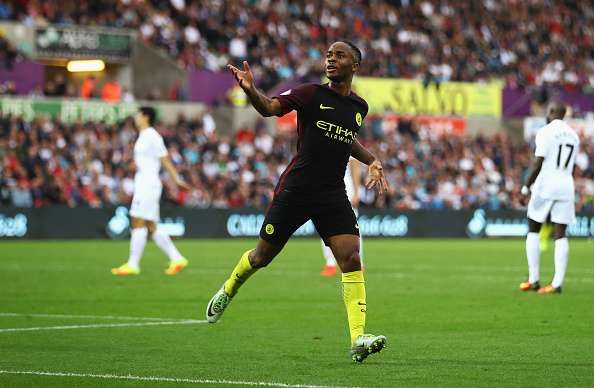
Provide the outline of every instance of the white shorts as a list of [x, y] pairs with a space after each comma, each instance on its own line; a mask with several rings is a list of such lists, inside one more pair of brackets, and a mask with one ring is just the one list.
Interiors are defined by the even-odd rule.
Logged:
[[153, 188], [149, 190], [135, 190], [129, 214], [133, 217], [145, 220], [156, 222], [160, 221], [160, 208], [159, 204], [162, 190], [159, 186], [158, 188]]
[[528, 218], [539, 223], [545, 223], [549, 215], [551, 216], [551, 222], [559, 224], [569, 225], [575, 220], [575, 205], [573, 201], [569, 201], [546, 199], [542, 198], [535, 194], [533, 194], [529, 200], [527, 214]]

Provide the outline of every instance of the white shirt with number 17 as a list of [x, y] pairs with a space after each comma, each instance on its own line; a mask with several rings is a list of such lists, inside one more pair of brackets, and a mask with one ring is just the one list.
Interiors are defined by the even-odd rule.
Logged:
[[573, 201], [575, 196], [574, 182], [573, 177], [573, 170], [577, 154], [578, 154], [580, 141], [576, 132], [567, 124], [563, 121], [557, 119], [544, 126], [537, 132], [535, 156], [544, 158], [542, 168], [532, 188], [532, 192], [542, 198], [552, 200]]
[[154, 128], [150, 127], [140, 131], [139, 135], [134, 147], [134, 160], [136, 167], [136, 172], [134, 181], [135, 191], [144, 189], [148, 190], [152, 188], [160, 188], [162, 184], [160, 180], [159, 174], [161, 166], [160, 158], [167, 155], [167, 151], [162, 137]]

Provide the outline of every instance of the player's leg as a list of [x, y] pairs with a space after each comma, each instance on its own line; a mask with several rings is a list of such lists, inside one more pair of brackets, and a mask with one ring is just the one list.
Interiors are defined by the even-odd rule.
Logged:
[[528, 220], [528, 226], [529, 230], [526, 239], [525, 247], [528, 266], [528, 279], [520, 284], [520, 290], [525, 291], [538, 290], [540, 287], [540, 254], [541, 254], [539, 233], [542, 225], [548, 217], [552, 206], [552, 201], [540, 198], [534, 194], [530, 199], [527, 212]]
[[346, 197], [343, 202], [336, 200], [321, 213], [313, 217], [314, 225], [324, 240], [331, 248], [338, 265], [342, 271], [343, 298], [347, 313], [351, 342], [351, 356], [356, 362], [361, 362], [369, 355], [380, 351], [386, 345], [386, 338], [382, 336], [377, 336], [365, 334], [366, 314], [366, 299], [365, 282], [361, 266], [359, 250], [359, 237], [358, 226], [355, 215]]
[[329, 277], [335, 275], [337, 271], [337, 264], [331, 249], [325, 244], [323, 240], [321, 240], [322, 248], [323, 255], [325, 260], [325, 264], [320, 274], [320, 275]]
[[553, 280], [551, 284], [544, 287], [539, 290], [539, 294], [561, 293], [562, 287], [568, 264], [569, 246], [568, 240], [566, 236], [567, 225], [573, 222], [575, 217], [575, 204], [571, 201], [556, 201], [551, 210], [551, 219], [554, 230], [553, 234], [555, 242], [554, 260], [555, 268], [555, 272]]
[[281, 251], [284, 246], [277, 246], [260, 238], [255, 248], [244, 252], [239, 261], [227, 280], [224, 285], [224, 290], [227, 295], [231, 297], [235, 296], [240, 287], [246, 282], [251, 275], [261, 268], [266, 267]]
[[333, 236], [327, 238], [328, 243], [335, 255], [338, 265], [342, 271], [343, 297], [348, 317], [351, 340], [353, 344], [357, 337], [364, 334], [366, 319], [366, 299], [365, 284], [360, 262], [358, 235], [342, 234]]
[[[333, 254], [331, 248], [325, 244], [323, 240], [321, 241], [323, 254], [325, 259], [325, 265], [320, 274], [323, 276], [334, 276], [337, 271], [337, 264]], [[359, 253], [362, 270], [364, 266], [363, 259], [363, 242], [362, 235], [360, 232], [359, 239]], [[358, 209], [354, 208], [353, 207], [353, 211], [358, 219]]]
[[123, 276], [140, 274], [140, 269], [139, 265], [146, 244], [149, 231], [148, 230], [148, 225], [149, 221], [132, 216], [131, 219], [131, 228], [130, 247], [128, 261], [120, 267], [111, 269], [113, 274]]
[[568, 240], [566, 236], [566, 231], [567, 225], [554, 223], [553, 222], [555, 246], [554, 251], [554, 261], [555, 273], [551, 284], [544, 287], [539, 290], [539, 294], [561, 293], [563, 283], [567, 268], [568, 262], [569, 247]]
[[386, 337], [382, 335], [365, 334], [366, 316], [367, 305], [366, 304], [366, 297], [365, 282], [361, 266], [359, 251], [359, 240], [358, 235], [346, 234], [328, 237], [327, 240], [336, 258], [338, 266], [342, 269], [343, 300], [346, 308], [349, 326], [351, 341], [351, 356], [354, 361], [359, 362], [363, 362], [369, 355], [381, 351], [386, 345]]
[[207, 306], [206, 317], [210, 323], [216, 323], [239, 289], [257, 270], [266, 266], [278, 255], [291, 235], [309, 218], [309, 210], [300, 204], [293, 194], [284, 191], [274, 199], [267, 213], [260, 231], [260, 239], [255, 248], [244, 252], [239, 261], [219, 291], [212, 297]]
[[188, 260], [184, 257], [181, 254], [175, 246], [169, 235], [160, 227], [157, 224], [153, 223], [153, 227], [148, 230], [153, 240], [160, 249], [168, 256], [170, 263], [168, 267], [164, 272], [168, 275], [174, 275], [178, 273], [188, 265]]
[[214, 323], [218, 321], [229, 304], [240, 288], [255, 272], [269, 264], [278, 254], [282, 250], [284, 243], [276, 245], [260, 238], [255, 248], [247, 251], [243, 253], [239, 261], [232, 271], [229, 277], [216, 294], [212, 297], [207, 306], [206, 311], [206, 318], [209, 323]]
[[538, 290], [539, 286], [540, 266], [540, 240], [539, 233], [541, 226], [541, 224], [531, 219], [528, 219], [529, 232], [526, 237], [526, 242], [525, 247], [528, 266], [528, 278], [526, 282], [521, 283], [520, 287], [521, 291]]

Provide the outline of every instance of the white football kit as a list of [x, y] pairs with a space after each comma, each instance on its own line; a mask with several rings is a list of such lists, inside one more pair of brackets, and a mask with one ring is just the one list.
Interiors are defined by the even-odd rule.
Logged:
[[544, 223], [550, 214], [552, 223], [570, 225], [575, 219], [575, 193], [573, 175], [573, 170], [580, 143], [579, 138], [575, 131], [562, 120], [554, 120], [539, 130], [536, 136], [536, 145], [535, 156], [544, 158], [541, 171], [538, 175], [534, 184], [531, 189], [531, 196], [528, 206], [528, 218], [540, 223]]
[[160, 218], [159, 209], [159, 203], [162, 191], [162, 184], [159, 175], [161, 164], [160, 158], [167, 155], [167, 151], [163, 139], [154, 128], [150, 127], [140, 131], [139, 135], [134, 147], [134, 159], [136, 167], [136, 172], [134, 180], [134, 194], [130, 211], [130, 215], [134, 217], [150, 221], [158, 222]]

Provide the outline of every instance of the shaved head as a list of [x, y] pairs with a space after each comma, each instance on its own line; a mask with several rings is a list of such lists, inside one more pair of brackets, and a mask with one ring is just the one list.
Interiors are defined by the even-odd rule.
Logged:
[[557, 119], [562, 120], [565, 116], [567, 108], [566, 105], [558, 101], [554, 101], [549, 104], [547, 108], [547, 123], [549, 123], [554, 120]]

